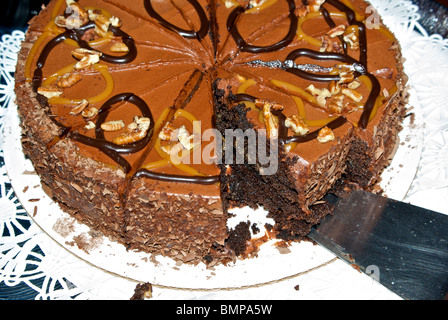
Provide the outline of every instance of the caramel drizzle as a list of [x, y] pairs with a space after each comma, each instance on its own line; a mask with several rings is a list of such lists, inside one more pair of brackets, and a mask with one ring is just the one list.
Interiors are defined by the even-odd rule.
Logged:
[[[150, 109], [144, 100], [132, 93], [122, 93], [109, 98], [101, 107], [98, 113], [94, 138], [89, 137], [71, 130], [74, 128], [66, 127], [59, 123], [56, 124], [62, 128], [62, 133], [53, 139], [47, 144], [47, 148], [50, 148], [62, 139], [67, 137], [84, 144], [96, 148], [101, 151], [122, 167], [125, 173], [130, 173], [132, 169], [131, 165], [121, 154], [129, 154], [138, 152], [148, 146], [145, 154], [154, 146], [154, 126], [155, 122]], [[105, 122], [112, 106], [122, 102], [128, 102], [137, 106], [142, 114], [142, 116], [150, 119], [150, 126], [145, 137], [143, 139], [136, 142], [124, 145], [118, 145], [105, 139], [104, 133], [101, 128], [101, 124]], [[81, 39], [86, 31], [95, 27], [94, 22], [90, 22], [76, 29], [69, 29], [53, 38], [46, 44], [38, 58], [33, 76], [32, 83], [33, 89], [36, 93], [43, 81], [42, 70], [51, 51], [58, 45], [69, 39], [73, 40], [81, 47], [86, 49], [93, 50], [87, 42]], [[106, 62], [118, 64], [124, 64], [132, 62], [136, 58], [137, 52], [134, 40], [129, 35], [118, 28], [109, 25], [109, 30], [116, 36], [122, 38], [122, 42], [130, 49], [125, 55], [119, 56], [110, 55], [102, 53], [100, 59]], [[203, 184], [211, 184], [219, 182], [219, 176], [198, 176], [190, 177], [152, 172], [146, 169], [141, 169], [132, 176], [137, 177], [143, 176], [164, 181], [187, 182], [191, 182]], [[192, 94], [196, 91], [202, 79], [202, 73], [198, 78], [196, 71], [192, 77], [196, 82], [194, 88], [188, 93], [183, 90], [179, 96], [167, 117], [170, 121], [176, 110], [183, 108], [190, 99]], [[43, 99], [38, 99], [44, 103], [49, 104]]]
[[[134, 144], [127, 145], [123, 147], [112, 143], [105, 140], [103, 133], [96, 132], [96, 140], [75, 132], [71, 132], [70, 129], [60, 124], [57, 125], [64, 128], [59, 139], [53, 139], [46, 147], [51, 147], [56, 142], [66, 136], [83, 143], [97, 148], [110, 157], [123, 168], [126, 173], [130, 170], [130, 165], [119, 153], [132, 153], [141, 150], [147, 143], [151, 137], [152, 133], [152, 129], [150, 128], [145, 138]], [[42, 74], [42, 70], [51, 51], [58, 45], [69, 39], [73, 40], [81, 47], [86, 49], [93, 50], [87, 42], [81, 39], [86, 31], [95, 27], [94, 22], [90, 22], [76, 29], [69, 29], [53, 38], [46, 44], [37, 60], [32, 82], [32, 88], [36, 93], [43, 80]], [[105, 102], [99, 111], [99, 116], [96, 124], [101, 125], [107, 116], [110, 106], [118, 102], [124, 101], [128, 101], [135, 104], [142, 112], [142, 113], [153, 121], [152, 115], [148, 107], [144, 101], [131, 93], [125, 93], [114, 96]], [[129, 50], [125, 55], [119, 56], [110, 55], [102, 53], [101, 59], [109, 63], [122, 64], [128, 63], [134, 60], [137, 54], [137, 50], [133, 39], [129, 35], [118, 28], [109, 25], [109, 29], [116, 37], [121, 37], [123, 42], [128, 46]]]

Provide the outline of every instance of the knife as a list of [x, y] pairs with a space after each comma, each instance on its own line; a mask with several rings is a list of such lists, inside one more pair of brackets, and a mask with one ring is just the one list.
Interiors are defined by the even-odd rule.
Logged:
[[331, 195], [326, 196], [326, 200], [336, 205], [332, 216], [328, 215], [309, 233], [308, 237], [329, 250], [354, 267], [370, 276], [402, 298], [410, 300], [433, 300], [446, 299], [448, 292], [448, 215], [436, 212], [360, 190], [350, 192], [349, 196], [341, 198]]

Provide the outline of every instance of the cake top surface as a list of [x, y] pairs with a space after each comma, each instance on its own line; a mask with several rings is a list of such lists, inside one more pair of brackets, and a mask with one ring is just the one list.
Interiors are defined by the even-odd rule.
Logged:
[[[304, 167], [332, 149], [338, 140], [354, 130], [368, 141], [373, 137], [382, 114], [398, 90], [402, 76], [396, 41], [365, 1], [355, 0], [300, 1], [288, 0], [241, 1], [233, 0], [143, 1], [93, 0], [53, 0], [30, 24], [28, 39], [32, 44], [24, 69], [16, 75], [16, 82], [29, 82], [38, 93], [47, 98], [48, 111], [60, 129], [59, 135], [46, 142], [50, 148], [63, 138], [72, 138], [82, 155], [123, 172], [123, 177], [152, 179], [169, 193], [198, 194], [219, 197], [219, 170], [215, 163], [219, 143], [214, 102], [216, 89], [232, 90], [232, 104], [245, 104], [254, 127], [271, 138], [277, 138], [287, 153], [299, 157]], [[222, 80], [215, 89], [216, 78]]]

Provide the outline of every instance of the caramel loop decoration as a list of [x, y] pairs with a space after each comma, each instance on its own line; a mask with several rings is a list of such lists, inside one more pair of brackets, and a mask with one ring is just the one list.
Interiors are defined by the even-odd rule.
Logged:
[[169, 22], [162, 17], [154, 8], [151, 0], [145, 0], [144, 5], [146, 10], [151, 17], [157, 20], [165, 27], [180, 34], [184, 38], [194, 39], [195, 38], [199, 40], [203, 39], [207, 34], [210, 28], [210, 24], [206, 14], [204, 10], [197, 0], [187, 0], [195, 9], [199, 17], [201, 25], [199, 31], [189, 30], [183, 29]]
[[227, 21], [227, 28], [229, 32], [230, 32], [236, 43], [243, 52], [259, 53], [266, 52], [270, 52], [282, 49], [292, 42], [297, 31], [298, 22], [298, 18], [295, 14], [295, 5], [294, 0], [286, 0], [288, 4], [289, 9], [289, 13], [290, 25], [289, 30], [287, 34], [283, 39], [276, 43], [268, 46], [257, 46], [249, 44], [244, 40], [238, 30], [237, 25], [237, 21], [240, 15], [250, 10], [241, 6], [236, 7], [230, 14]]
[[[92, 66], [92, 69], [97, 71], [101, 74], [105, 81], [106, 85], [104, 91], [95, 96], [85, 99], [91, 104], [98, 103], [105, 100], [110, 97], [113, 91], [114, 87], [114, 81], [109, 71], [107, 66], [102, 64], [96, 64]], [[48, 99], [49, 104], [63, 104], [69, 106], [75, 106], [80, 103], [84, 99], [73, 99], [58, 97], [53, 97]], [[71, 64], [52, 75], [46, 78], [46, 80], [41, 85], [46, 86], [56, 81], [59, 76], [73, 71], [75, 64]]]

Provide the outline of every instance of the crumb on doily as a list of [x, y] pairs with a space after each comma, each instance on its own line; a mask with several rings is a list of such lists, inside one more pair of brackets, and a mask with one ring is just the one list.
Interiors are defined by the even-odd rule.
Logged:
[[148, 299], [152, 297], [152, 285], [149, 283], [139, 283], [134, 290], [134, 293], [130, 300], [143, 300], [146, 298]]

